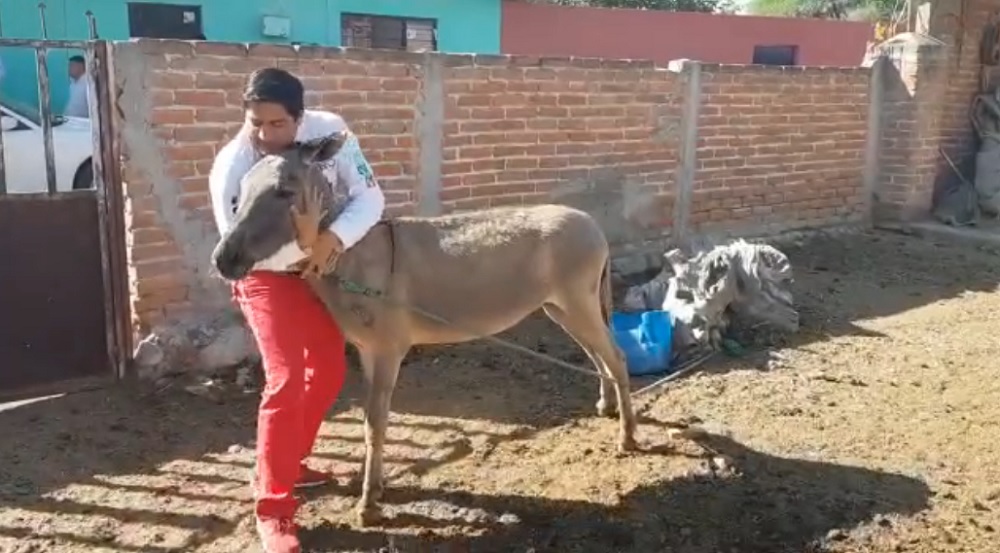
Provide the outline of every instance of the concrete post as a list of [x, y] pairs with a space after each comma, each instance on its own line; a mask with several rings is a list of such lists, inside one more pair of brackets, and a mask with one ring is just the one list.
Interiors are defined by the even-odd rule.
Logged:
[[422, 77], [421, 90], [417, 108], [418, 158], [418, 197], [416, 201], [417, 214], [423, 216], [436, 216], [442, 213], [441, 187], [442, 183], [442, 159], [444, 112], [444, 67], [442, 55], [426, 53], [421, 73]]
[[680, 123], [678, 163], [675, 176], [676, 191], [674, 207], [672, 236], [674, 244], [684, 244], [688, 238], [692, 196], [697, 165], [698, 121], [701, 99], [701, 63], [690, 60], [675, 60], [670, 63], [670, 70], [682, 74], [685, 79], [685, 94]]
[[947, 93], [947, 73], [948, 50], [944, 43], [930, 36], [905, 33], [892, 38], [881, 45], [880, 52], [886, 66], [881, 75], [881, 138], [878, 149], [879, 169], [876, 184], [866, 183], [872, 187], [873, 218], [877, 221], [886, 219], [910, 221], [927, 217], [930, 211], [938, 166], [940, 135], [940, 107]]
[[880, 176], [880, 162], [883, 128], [883, 109], [886, 65], [886, 57], [878, 56], [870, 68], [867, 120], [867, 129], [863, 177], [863, 195], [865, 224], [871, 226], [873, 222], [873, 213]]

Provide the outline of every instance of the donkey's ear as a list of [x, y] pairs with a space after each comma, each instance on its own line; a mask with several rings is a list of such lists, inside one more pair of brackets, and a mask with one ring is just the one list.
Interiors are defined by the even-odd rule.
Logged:
[[329, 160], [336, 155], [347, 141], [351, 135], [348, 130], [340, 131], [304, 142], [298, 145], [303, 161], [307, 163], [321, 163]]

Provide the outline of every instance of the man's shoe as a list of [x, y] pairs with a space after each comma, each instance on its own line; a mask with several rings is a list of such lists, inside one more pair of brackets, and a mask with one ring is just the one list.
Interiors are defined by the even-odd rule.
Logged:
[[297, 534], [297, 526], [291, 518], [262, 518], [258, 517], [256, 521], [257, 532], [261, 541], [264, 553], [301, 553], [300, 543]]
[[300, 474], [294, 486], [299, 489], [312, 488], [326, 485], [335, 481], [334, 474], [327, 472], [313, 469], [302, 463], [300, 470]]

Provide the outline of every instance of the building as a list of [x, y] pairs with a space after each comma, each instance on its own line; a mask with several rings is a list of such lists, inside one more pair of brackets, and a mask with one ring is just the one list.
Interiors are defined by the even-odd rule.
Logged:
[[[78, 40], [88, 38], [87, 10], [93, 11], [101, 39], [121, 40], [137, 37], [194, 39], [203, 38], [216, 41], [296, 43], [408, 49], [412, 50], [435, 49], [447, 52], [500, 53], [501, 0], [161, 0], [157, 2], [118, 0], [46, 0], [46, 23], [48, 38]], [[32, 105], [37, 105], [37, 76], [33, 50], [0, 48], [6, 72], [0, 91], [1, 97]], [[20, 0], [13, 2], [0, 2], [0, 18], [3, 36], [13, 38], [41, 38], [41, 25], [36, 3]], [[67, 93], [66, 61], [75, 52], [52, 52], [48, 56], [54, 109], [61, 112]]]
[[874, 38], [874, 26], [870, 23], [831, 20], [576, 7], [529, 3], [524, 0], [504, 0], [501, 49], [504, 54], [567, 56], [654, 60], [662, 63], [683, 58], [713, 63], [832, 66], [858, 66], [862, 62], [868, 41]]

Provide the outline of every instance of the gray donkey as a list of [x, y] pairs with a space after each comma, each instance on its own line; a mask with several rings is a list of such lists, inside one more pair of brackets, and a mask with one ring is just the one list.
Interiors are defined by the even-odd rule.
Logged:
[[[381, 517], [378, 502], [383, 490], [383, 450], [392, 395], [402, 359], [412, 346], [422, 344], [453, 344], [491, 336], [512, 327], [540, 307], [582, 347], [602, 375], [597, 410], [602, 417], [615, 413], [610, 398], [613, 386], [617, 401], [620, 430], [618, 445], [620, 451], [634, 450], [636, 421], [630, 398], [629, 381], [624, 359], [608, 328], [611, 305], [609, 247], [604, 234], [594, 219], [582, 211], [556, 204], [486, 210], [435, 217], [400, 217], [376, 225], [366, 237], [338, 258], [334, 273], [309, 282], [343, 329], [346, 339], [358, 348], [366, 382], [364, 481], [357, 512], [361, 525], [374, 523]], [[214, 249], [211, 262], [222, 277], [231, 281], [244, 277], [258, 261], [265, 259], [296, 238], [290, 210], [318, 194], [330, 211], [317, 225], [328, 225], [339, 207], [319, 168], [339, 151], [348, 135], [341, 133], [294, 146], [281, 154], [264, 157], [245, 176], [235, 224]], [[351, 282], [382, 293], [380, 297], [354, 293], [344, 288]]]

